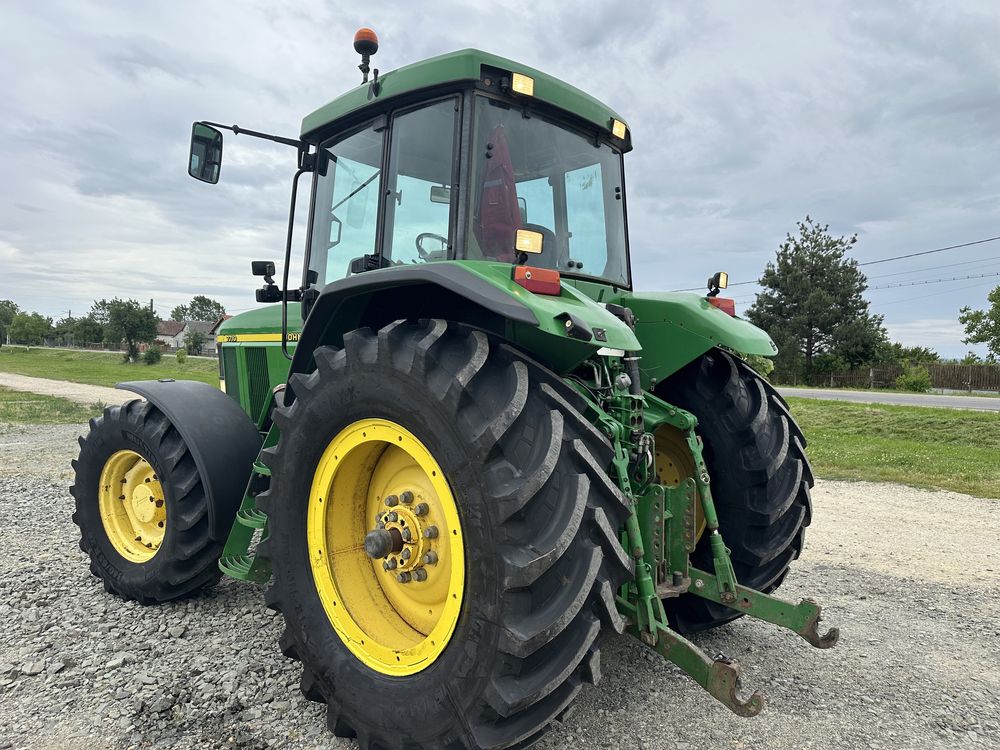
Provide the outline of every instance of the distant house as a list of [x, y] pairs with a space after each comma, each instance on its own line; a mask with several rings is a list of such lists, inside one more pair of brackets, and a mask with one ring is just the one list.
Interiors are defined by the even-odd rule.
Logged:
[[201, 348], [201, 354], [213, 356], [216, 351], [215, 331], [224, 318], [214, 321], [160, 321], [157, 326], [156, 342], [163, 348], [174, 351], [185, 347], [188, 335], [195, 332], [203, 334], [204, 342]]
[[159, 321], [157, 327], [156, 342], [163, 348], [175, 350], [184, 347], [184, 335], [187, 323], [184, 321], [177, 321], [169, 320], [167, 321]]

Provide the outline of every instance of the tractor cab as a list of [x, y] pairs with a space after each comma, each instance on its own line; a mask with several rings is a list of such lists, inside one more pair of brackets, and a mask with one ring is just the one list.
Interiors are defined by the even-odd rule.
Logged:
[[[590, 277], [620, 286], [628, 286], [622, 157], [624, 143], [597, 129], [509, 86], [510, 75], [487, 66], [483, 76], [449, 92], [428, 91], [422, 102], [395, 107], [390, 102], [368, 122], [335, 133], [319, 143], [308, 266], [313, 283], [325, 284], [366, 269], [449, 260], [470, 260], [525, 264], [557, 270], [566, 275]], [[468, 58], [484, 57], [483, 53], [468, 51]]]
[[[354, 45], [363, 55], [364, 83], [305, 117], [300, 140], [285, 139], [234, 127], [234, 132], [262, 136], [298, 147], [301, 174], [309, 173], [313, 181], [304, 269], [300, 289], [286, 292], [286, 299], [303, 299], [303, 319], [321, 289], [349, 276], [374, 270], [447, 261], [478, 261], [526, 266], [558, 272], [559, 276], [627, 289], [630, 285], [625, 209], [623, 156], [631, 147], [628, 128], [615, 112], [583, 92], [541, 72], [478, 50], [468, 49], [426, 60], [368, 80], [367, 60], [377, 47], [372, 34]], [[213, 123], [198, 122], [193, 129], [190, 174], [206, 182], [218, 181], [222, 158], [222, 135]], [[281, 300], [275, 289], [261, 301]]]

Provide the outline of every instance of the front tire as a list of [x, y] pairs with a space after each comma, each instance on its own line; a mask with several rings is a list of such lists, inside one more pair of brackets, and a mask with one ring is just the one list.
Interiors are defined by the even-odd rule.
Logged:
[[223, 544], [212, 539], [209, 531], [208, 500], [197, 466], [181, 435], [161, 410], [148, 401], [135, 399], [120, 406], [107, 407], [101, 417], [90, 420], [90, 432], [80, 439], [80, 454], [72, 463], [76, 478], [70, 490], [76, 506], [72, 519], [81, 530], [80, 548], [89, 555], [91, 572], [102, 580], [106, 592], [147, 605], [179, 599], [217, 582], [221, 575], [217, 563]]
[[[815, 480], [805, 454], [806, 440], [777, 391], [744, 362], [720, 350], [712, 350], [657, 386], [656, 395], [698, 417], [697, 431], [703, 441], [703, 454], [712, 482], [712, 491], [722, 535], [731, 551], [734, 570], [740, 584], [768, 593], [778, 588], [802, 549], [806, 527], [810, 524], [812, 510], [810, 492]], [[691, 594], [663, 600], [672, 626], [682, 634], [713, 628], [740, 617], [742, 613]], [[712, 571], [712, 557], [707, 533], [703, 535], [692, 557], [692, 563], [704, 570]]]
[[[260, 553], [271, 561], [274, 579], [266, 601], [286, 619], [281, 644], [284, 653], [303, 662], [302, 689], [307, 698], [327, 703], [329, 727], [339, 736], [356, 736], [361, 748], [502, 748], [531, 744], [565, 713], [583, 684], [600, 678], [598, 637], [603, 626], [621, 633], [624, 624], [614, 605], [614, 590], [632, 576], [632, 563], [616, 536], [629, 508], [604, 471], [612, 454], [607, 440], [582, 417], [577, 397], [558, 377], [482, 332], [442, 321], [395, 322], [377, 332], [362, 328], [344, 336], [344, 350], [322, 347], [315, 352], [316, 371], [291, 379], [295, 400], [274, 415], [282, 439], [263, 455], [272, 472], [271, 486], [258, 500], [269, 519], [270, 534]], [[401, 529], [384, 511], [403, 507], [402, 493], [418, 484], [427, 493], [437, 466], [447, 484], [428, 501], [431, 519], [441, 495], [453, 497], [458, 519], [436, 525], [462, 538], [461, 590], [447, 589], [445, 596], [461, 603], [445, 647], [436, 641], [422, 666], [412, 664], [413, 644], [431, 640], [435, 620], [421, 626], [400, 603], [401, 596], [421, 597], [433, 580], [400, 582], [383, 575], [383, 562], [401, 563], [402, 557], [365, 558], [360, 537], [350, 542], [342, 530], [374, 528], [375, 521]], [[322, 504], [331, 544], [316, 543], [312, 521]], [[388, 624], [403, 616], [408, 639], [394, 641]], [[326, 553], [342, 562], [328, 565], [322, 557]], [[393, 505], [382, 508], [387, 493], [392, 493]], [[331, 470], [330, 460], [348, 468]], [[392, 653], [403, 667], [395, 671]]]

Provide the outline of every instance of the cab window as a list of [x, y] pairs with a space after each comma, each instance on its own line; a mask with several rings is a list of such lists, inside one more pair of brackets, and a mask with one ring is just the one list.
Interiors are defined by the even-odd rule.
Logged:
[[368, 128], [320, 150], [316, 186], [310, 257], [310, 269], [320, 285], [348, 276], [351, 260], [374, 253], [378, 218], [379, 187], [383, 145], [383, 132]]
[[447, 259], [451, 243], [449, 233], [451, 209], [458, 195], [452, 190], [458, 99], [450, 98], [393, 117], [385, 202], [386, 223], [383, 248], [383, 262], [410, 264]]

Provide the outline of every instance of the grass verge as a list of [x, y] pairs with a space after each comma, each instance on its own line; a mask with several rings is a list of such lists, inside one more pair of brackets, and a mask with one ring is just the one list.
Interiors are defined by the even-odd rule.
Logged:
[[67, 424], [86, 423], [91, 417], [101, 414], [104, 404], [85, 405], [59, 397], [16, 391], [0, 387], [0, 423], [49, 424]]
[[808, 453], [817, 475], [824, 478], [898, 482], [919, 487], [951, 490], [981, 497], [1000, 498], [1000, 413], [949, 409], [826, 401], [804, 398], [789, 398], [789, 404], [809, 443]]
[[165, 356], [157, 365], [147, 365], [142, 362], [124, 364], [121, 352], [98, 352], [16, 347], [0, 347], [0, 371], [29, 376], [111, 387], [121, 381], [169, 378], [195, 380], [218, 386], [218, 365], [216, 360], [188, 358], [184, 364], [179, 364], [174, 356]]

